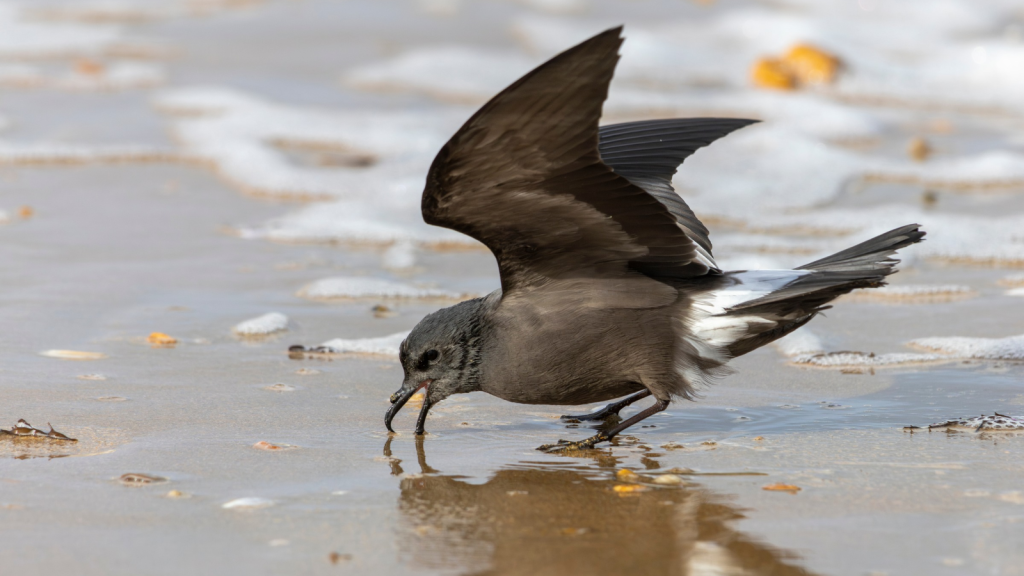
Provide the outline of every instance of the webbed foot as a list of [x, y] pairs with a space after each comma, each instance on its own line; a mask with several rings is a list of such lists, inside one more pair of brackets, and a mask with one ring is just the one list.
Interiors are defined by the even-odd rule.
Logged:
[[610, 440], [609, 436], [602, 432], [594, 436], [581, 441], [572, 442], [561, 440], [556, 444], [549, 444], [538, 447], [537, 450], [549, 453], [563, 453], [594, 449], [596, 444]]

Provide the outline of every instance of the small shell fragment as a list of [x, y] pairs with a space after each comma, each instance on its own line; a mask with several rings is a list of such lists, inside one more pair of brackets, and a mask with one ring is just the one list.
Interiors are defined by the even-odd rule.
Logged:
[[177, 339], [164, 333], [158, 332], [152, 332], [147, 338], [147, 342], [151, 344], [154, 347], [173, 347], [178, 343]]
[[640, 477], [634, 472], [630, 470], [626, 469], [621, 469], [616, 472], [616, 476], [620, 481], [634, 482], [638, 481]]
[[287, 444], [275, 444], [265, 441], [261, 441], [254, 444], [252, 448], [269, 451], [279, 451], [292, 449], [297, 447]]
[[55, 349], [41, 352], [40, 355], [47, 357], [72, 360], [98, 360], [108, 358], [104, 353], [81, 351]]
[[910, 158], [916, 161], [921, 162], [925, 161], [932, 153], [932, 148], [924, 138], [920, 137], [914, 137], [908, 142], [907, 149], [907, 153]]
[[271, 391], [278, 392], [294, 392], [297, 388], [286, 384], [280, 383], [275, 384], [264, 387], [264, 389]]
[[652, 481], [653, 483], [661, 485], [681, 485], [686, 483], [684, 479], [678, 475], [672, 474], [663, 474], [655, 477]]
[[126, 486], [136, 487], [166, 482], [168, 480], [162, 477], [140, 473], [126, 473], [119, 477], [119, 482]]
[[763, 490], [770, 491], [777, 491], [788, 492], [794, 494], [803, 489], [799, 487], [794, 485], [781, 483], [776, 483], [768, 485], [762, 487]]
[[751, 70], [751, 80], [754, 85], [758, 87], [779, 90], [792, 90], [796, 88], [796, 81], [792, 73], [781, 60], [773, 58], [761, 58], [756, 61]]
[[628, 485], [617, 485], [612, 488], [616, 493], [623, 494], [629, 494], [641, 492], [648, 490], [645, 486], [630, 484]]
[[796, 44], [781, 58], [784, 64], [798, 80], [802, 84], [828, 83], [834, 80], [840, 68], [840, 62], [837, 57], [815, 46], [808, 44]]
[[274, 501], [265, 498], [257, 497], [245, 497], [229, 501], [223, 504], [221, 508], [228, 509], [240, 509], [238, 510], [265, 508], [274, 505]]

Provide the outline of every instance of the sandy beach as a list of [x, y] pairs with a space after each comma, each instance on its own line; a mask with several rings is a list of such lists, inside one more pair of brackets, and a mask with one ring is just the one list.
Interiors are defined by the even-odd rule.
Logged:
[[[77, 440], [0, 435], [0, 574], [357, 574], [1024, 575], [1024, 431], [926, 426], [985, 413], [1024, 417], [1024, 88], [1024, 12], [1012, 1], [883, 4], [878, 2], [685, 2], [681, 0], [313, 0], [25, 1], [0, 3], [0, 428], [27, 422]], [[734, 373], [597, 450], [563, 456], [538, 452], [540, 444], [591, 436], [590, 425], [560, 422], [559, 415], [598, 408], [514, 405], [480, 393], [450, 398], [431, 411], [425, 437], [413, 436], [414, 410], [405, 409], [388, 435], [382, 417], [403, 378], [394, 345], [429, 311], [499, 287], [494, 257], [469, 238], [421, 223], [418, 197], [433, 154], [482, 101], [544, 59], [597, 31], [624, 22], [627, 42], [605, 114], [608, 120], [724, 114], [765, 120], [692, 156], [676, 176], [675, 186], [710, 228], [718, 262], [728, 269], [785, 268], [813, 260], [896, 225], [919, 221], [928, 240], [901, 253], [903, 261], [887, 292], [849, 295], [793, 336], [731, 362]], [[844, 61], [832, 83], [775, 91], [750, 80], [752, 64], [808, 42]], [[288, 354], [294, 344], [323, 351]]]

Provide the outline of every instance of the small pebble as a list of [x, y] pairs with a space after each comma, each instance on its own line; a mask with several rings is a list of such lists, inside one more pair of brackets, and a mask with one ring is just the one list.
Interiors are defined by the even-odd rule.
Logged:
[[518, 490], [511, 490], [513, 491], [508, 491], [505, 493], [509, 496], [519, 496], [528, 495], [528, 491]]
[[290, 544], [290, 541], [286, 539], [272, 539], [268, 544], [273, 547], [286, 546]]
[[279, 392], [293, 392], [298, 388], [285, 384], [281, 383], [277, 383], [263, 388], [270, 391]]
[[306, 376], [320, 374], [321, 372], [320, 370], [309, 368], [301, 368], [295, 371], [296, 375], [297, 374]]
[[186, 498], [190, 496], [185, 493], [178, 490], [170, 490], [164, 495], [168, 498]]
[[347, 495], [350, 492], [346, 490], [336, 490], [338, 491], [334, 491], [330, 494], [337, 496]]
[[269, 499], [257, 497], [245, 497], [230, 501], [222, 505], [222, 508], [227, 509], [255, 509], [267, 507], [274, 505], [273, 501]]

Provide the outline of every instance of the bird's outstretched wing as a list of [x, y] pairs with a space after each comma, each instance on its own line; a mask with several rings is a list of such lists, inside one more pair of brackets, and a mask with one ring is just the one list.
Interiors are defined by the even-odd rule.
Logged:
[[686, 235], [697, 244], [700, 259], [712, 268], [716, 269], [708, 230], [672, 187], [672, 179], [679, 165], [698, 149], [738, 129], [757, 122], [757, 120], [726, 118], [688, 118], [640, 121], [602, 126], [599, 130], [599, 151], [602, 161], [633, 184], [642, 188], [666, 206]]
[[422, 211], [425, 222], [462, 232], [484, 243], [497, 257], [504, 292], [529, 287], [555, 279], [595, 276], [612, 277], [640, 273], [657, 278], [684, 278], [707, 274], [710, 267], [699, 257], [698, 246], [677, 224], [677, 220], [662, 202], [603, 163], [598, 150], [598, 123], [621, 46], [621, 27], [608, 30], [552, 58], [498, 94], [471, 117], [439, 152], [429, 171], [422, 199]]

